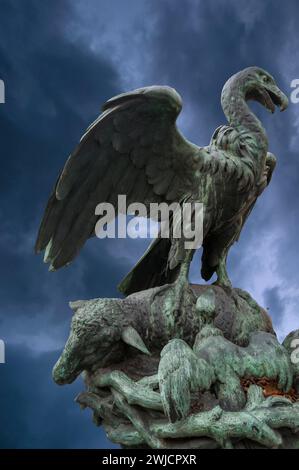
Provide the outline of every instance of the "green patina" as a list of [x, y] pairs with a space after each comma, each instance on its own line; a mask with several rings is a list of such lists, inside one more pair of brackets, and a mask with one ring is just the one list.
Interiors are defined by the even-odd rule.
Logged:
[[[258, 101], [272, 113], [278, 105], [283, 111], [289, 102], [268, 72], [256, 67], [249, 67], [230, 78], [223, 88], [221, 102], [228, 123], [216, 129], [208, 146], [200, 148], [186, 140], [176, 127], [176, 119], [182, 107], [182, 100], [175, 90], [168, 87], [147, 87], [112, 98], [103, 107], [104, 112], [87, 131], [76, 150], [66, 163], [49, 201], [40, 229], [36, 246], [37, 251], [45, 251], [45, 260], [55, 270], [71, 262], [87, 239], [93, 234], [97, 220], [94, 209], [101, 201], [115, 203], [118, 194], [126, 194], [131, 202], [168, 203], [200, 202], [204, 203], [202, 276], [207, 282], [216, 272], [217, 280], [213, 285], [190, 285], [188, 279], [189, 269], [195, 250], [186, 248], [184, 239], [158, 237], [120, 285], [120, 290], [127, 296], [123, 299], [97, 299], [70, 303], [74, 313], [70, 334], [63, 351], [53, 370], [53, 379], [60, 384], [71, 383], [82, 373], [87, 389], [76, 398], [78, 403], [93, 410], [95, 423], [104, 427], [110, 439], [125, 447], [174, 448], [192, 448], [299, 447], [299, 403], [295, 399], [299, 392], [299, 361], [294, 361], [293, 342], [299, 339], [299, 330], [293, 331], [280, 345], [267, 312], [257, 304], [247, 292], [232, 287], [226, 268], [226, 259], [231, 246], [236, 241], [257, 199], [271, 181], [276, 159], [268, 150], [268, 140], [264, 128], [247, 104], [248, 99]], [[262, 379], [276, 381], [278, 396], [264, 397], [263, 391], [258, 385], [251, 385], [247, 391], [243, 387], [243, 379]]]

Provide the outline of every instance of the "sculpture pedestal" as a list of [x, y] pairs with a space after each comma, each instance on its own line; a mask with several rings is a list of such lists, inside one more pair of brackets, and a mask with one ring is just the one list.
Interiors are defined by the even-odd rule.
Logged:
[[299, 338], [299, 330], [291, 334], [282, 345], [277, 340], [268, 314], [244, 291], [235, 288], [228, 292], [217, 286], [185, 286], [177, 303], [177, 285], [172, 284], [133, 294], [125, 299], [98, 299], [71, 303], [74, 313], [70, 336], [53, 371], [54, 380], [59, 384], [70, 383], [82, 372], [87, 389], [75, 399], [82, 406], [93, 409], [95, 424], [103, 426], [110, 440], [126, 448], [177, 448], [181, 449], [266, 447], [299, 448], [299, 402], [298, 387], [299, 365], [291, 362], [292, 339]]

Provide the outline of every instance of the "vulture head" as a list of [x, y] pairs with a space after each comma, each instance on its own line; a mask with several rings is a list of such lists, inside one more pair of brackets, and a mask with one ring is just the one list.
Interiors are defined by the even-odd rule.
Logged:
[[233, 96], [232, 91], [241, 93], [246, 100], [253, 100], [260, 103], [273, 114], [277, 105], [282, 112], [288, 107], [288, 98], [278, 87], [273, 77], [267, 72], [261, 68], [257, 67], [249, 67], [232, 76], [224, 86], [222, 94], [222, 101], [225, 101], [228, 95]]

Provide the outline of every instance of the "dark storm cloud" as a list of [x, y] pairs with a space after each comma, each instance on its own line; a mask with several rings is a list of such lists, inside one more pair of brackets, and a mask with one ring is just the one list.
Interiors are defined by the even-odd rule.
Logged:
[[8, 448], [24, 447], [29, 448], [76, 448], [84, 446], [86, 448], [103, 448], [114, 445], [108, 442], [102, 430], [91, 425], [91, 413], [87, 410], [82, 412], [79, 406], [72, 401], [83, 388], [83, 384], [79, 381], [71, 386], [61, 388], [55, 385], [51, 378], [51, 368], [57, 357], [58, 353], [45, 353], [37, 356], [23, 347], [10, 348], [7, 355], [7, 364], [2, 366], [1, 376], [0, 399], [5, 405], [1, 410], [1, 448]]
[[[110, 2], [96, 0], [76, 1], [1, 0], [0, 9], [0, 77], [6, 83], [6, 105], [0, 105], [1, 170], [0, 175], [1, 206], [0, 215], [1, 294], [0, 337], [7, 341], [7, 365], [0, 365], [1, 383], [1, 415], [0, 447], [98, 447], [106, 445], [102, 433], [92, 425], [89, 414], [79, 414], [79, 409], [72, 401], [81, 385], [60, 388], [51, 382], [50, 372], [68, 332], [70, 316], [68, 300], [117, 295], [115, 286], [142, 252], [144, 241], [125, 240], [89, 241], [71, 267], [49, 274], [40, 257], [33, 256], [32, 250], [39, 221], [51, 188], [66, 158], [87, 126], [99, 113], [101, 102], [123, 90], [123, 82], [130, 88], [152, 84], [168, 84], [175, 87], [183, 97], [185, 104], [180, 122], [188, 138], [201, 145], [207, 144], [215, 127], [225, 122], [220, 104], [221, 86], [230, 75], [246, 66], [256, 64], [270, 71], [284, 90], [288, 92], [291, 80], [299, 77], [298, 40], [296, 21], [299, 13], [299, 3], [295, 0], [286, 3], [254, 0], [168, 1], [130, 1], [130, 8], [123, 7], [126, 0]], [[297, 266], [299, 181], [298, 162], [299, 128], [294, 123], [296, 115], [299, 123], [299, 105], [291, 105], [285, 113], [272, 116], [255, 106], [268, 131], [272, 149], [279, 159], [278, 167], [271, 183], [248, 222], [239, 244], [231, 252], [229, 263], [233, 281], [251, 292], [269, 308], [277, 327], [281, 327], [280, 314], [285, 323], [296, 324], [296, 318], [289, 318], [297, 297], [299, 278]], [[192, 267], [193, 280], [199, 281], [196, 269]]]
[[[117, 73], [111, 64], [101, 56], [81, 47], [80, 43], [66, 38], [65, 31], [73, 18], [71, 2], [62, 1], [44, 2], [30, 0], [25, 2], [19, 1], [2, 1], [0, 27], [0, 76], [6, 83], [6, 104], [1, 106], [1, 171], [0, 175], [1, 201], [0, 221], [1, 287], [0, 337], [6, 342], [7, 364], [1, 367], [1, 420], [6, 417], [7, 424], [0, 429], [0, 446], [25, 447], [101, 446], [102, 435], [89, 423], [89, 432], [71, 431], [74, 427], [80, 428], [80, 418], [73, 410], [74, 389], [56, 389], [49, 375], [57, 354], [43, 353], [61, 347], [67, 335], [70, 317], [68, 300], [114, 294], [118, 275], [112, 261], [108, 262], [104, 244], [98, 250], [98, 258], [105, 267], [105, 276], [88, 249], [74, 266], [51, 275], [38, 257], [33, 257], [33, 245], [42, 211], [59, 170], [84, 129], [98, 113], [102, 102], [117, 92]], [[63, 415], [65, 420], [60, 426], [58, 417]], [[19, 378], [25, 367], [27, 377]], [[42, 422], [47, 416], [47, 426]], [[12, 353], [17, 344], [19, 349]], [[35, 356], [28, 354], [34, 350]], [[36, 411], [34, 403], [39, 403]], [[34, 380], [30, 387], [31, 376]]]
[[63, 292], [70, 297], [75, 282], [79, 295], [85, 295], [84, 268], [84, 259], [79, 269], [74, 267], [50, 277], [38, 258], [32, 258], [32, 249], [39, 221], [51, 188], [67, 156], [90, 121], [98, 114], [101, 103], [116, 92], [117, 74], [109, 63], [86, 49], [82, 49], [79, 43], [72, 43], [64, 37], [64, 30], [71, 19], [72, 11], [69, 2], [51, 2], [41, 9], [37, 1], [1, 3], [1, 17], [4, 25], [0, 32], [0, 44], [5, 60], [1, 75], [7, 84], [6, 104], [1, 109], [1, 181], [2, 199], [1, 216], [2, 234], [0, 240], [4, 262], [0, 265], [3, 270], [2, 297], [5, 306], [10, 303], [14, 290], [18, 287], [19, 297], [14, 299], [18, 307], [37, 301], [40, 308], [45, 299], [40, 297], [40, 286], [46, 284], [44, 295], [50, 298], [52, 293]]
[[[292, 16], [299, 12], [298, 5], [293, 1], [288, 9], [274, 2], [244, 1], [233, 1], [215, 0], [207, 2], [193, 0], [185, 2], [162, 1], [158, 11], [155, 1], [153, 10], [156, 15], [154, 47], [155, 45], [154, 78], [173, 83], [181, 92], [185, 100], [192, 102], [192, 106], [198, 110], [200, 116], [204, 115], [204, 127], [197, 129], [193, 125], [194, 136], [202, 142], [208, 141], [212, 132], [219, 123], [224, 120], [220, 105], [220, 92], [225, 81], [230, 75], [247, 66], [258, 65], [271, 71], [281, 83], [281, 68], [278, 62], [279, 52], [283, 44], [282, 38], [289, 37], [289, 29], [292, 24]], [[271, 15], [267, 14], [271, 9]]]

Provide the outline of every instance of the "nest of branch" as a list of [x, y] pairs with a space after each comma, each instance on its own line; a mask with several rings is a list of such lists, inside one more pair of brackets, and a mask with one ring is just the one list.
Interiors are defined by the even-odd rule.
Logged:
[[249, 377], [251, 378], [245, 378], [240, 381], [246, 393], [251, 385], [257, 385], [262, 388], [264, 397], [275, 396], [282, 396], [288, 399], [294, 403], [299, 400], [299, 396], [295, 389], [291, 388], [288, 392], [284, 392], [278, 388], [278, 380], [269, 379], [265, 377], [259, 378]]

